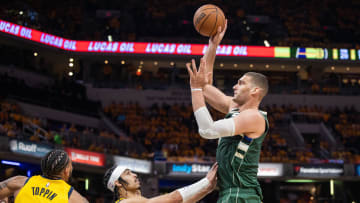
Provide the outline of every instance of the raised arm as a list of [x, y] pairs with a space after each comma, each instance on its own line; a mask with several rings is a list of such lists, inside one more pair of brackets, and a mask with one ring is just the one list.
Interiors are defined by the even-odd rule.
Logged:
[[250, 109], [242, 111], [238, 115], [233, 118], [223, 119], [215, 121], [212, 118], [205, 104], [203, 92], [204, 87], [207, 81], [205, 71], [205, 60], [202, 59], [198, 71], [194, 60], [192, 60], [192, 67], [188, 64], [186, 64], [190, 77], [190, 81], [192, 100], [192, 104], [195, 117], [199, 130], [200, 136], [206, 139], [216, 139], [218, 138], [232, 136], [240, 134], [245, 134], [251, 138], [255, 138], [259, 136], [264, 132], [265, 128], [265, 121], [257, 109]]
[[216, 162], [211, 168], [209, 172], [207, 174], [206, 178], [209, 180], [210, 184], [207, 188], [205, 188], [192, 197], [190, 198], [186, 201], [183, 202], [186, 203], [191, 203], [196, 202], [200, 200], [215, 189], [217, 182], [217, 173], [218, 165]]
[[165, 203], [192, 203], [197, 201], [201, 199], [211, 192], [216, 187], [217, 179], [216, 175], [218, 166], [216, 162], [210, 170], [205, 178], [202, 179], [191, 185], [179, 189], [167, 194], [159, 196], [149, 199], [142, 197], [127, 199], [123, 200], [124, 203], [160, 203], [158, 202]]
[[4, 199], [5, 198], [13, 195], [20, 190], [23, 186], [28, 177], [25, 176], [15, 176], [4, 181], [0, 182], [0, 199]]
[[[205, 59], [206, 63], [206, 73], [212, 73], [216, 55], [216, 51], [224, 36], [227, 29], [227, 19], [225, 22], [225, 26], [223, 30], [224, 31], [220, 31], [223, 29], [220, 27], [218, 27], [218, 29], [217, 33], [209, 38], [209, 44], [207, 49], [203, 57]], [[210, 80], [209, 83], [212, 84], [212, 80]]]
[[222, 32], [222, 28], [218, 26], [218, 32], [213, 36], [209, 38], [209, 44], [207, 49], [203, 57], [205, 61], [206, 67], [206, 75], [208, 78], [208, 84], [210, 85], [206, 85], [203, 90], [204, 92], [205, 101], [211, 105], [212, 107], [221, 112], [226, 114], [229, 110], [232, 99], [232, 98], [227, 96], [222, 92], [220, 90], [213, 86], [213, 69], [216, 56], [216, 51], [224, 36], [227, 29], [227, 19], [225, 23], [225, 27]]
[[228, 96], [227, 96], [217, 88], [215, 86], [207, 84], [203, 88], [203, 94], [205, 98], [205, 101], [211, 106], [217, 110], [225, 114], [227, 114], [229, 111], [233, 101], [232, 102], [232, 97]]

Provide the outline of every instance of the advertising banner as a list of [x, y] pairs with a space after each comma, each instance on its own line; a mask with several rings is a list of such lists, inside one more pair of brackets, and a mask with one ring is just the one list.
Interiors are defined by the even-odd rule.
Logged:
[[[167, 166], [167, 171], [169, 175], [199, 175], [204, 176], [210, 169], [212, 165], [211, 163], [205, 164], [207, 163], [168, 163]], [[275, 177], [282, 176], [283, 174], [284, 169], [283, 168], [283, 164], [265, 163], [260, 163], [259, 166], [257, 175], [260, 177]]]
[[[207, 45], [203, 44], [192, 44], [170, 43], [144, 42], [118, 42], [96, 41], [86, 41], [72, 40], [53, 35], [5, 21], [0, 20], [0, 32], [6, 33], [14, 36], [33, 41], [50, 46], [69, 51], [80, 52], [116, 53], [139, 54], [155, 54], [178, 55], [203, 55], [207, 49]], [[220, 45], [217, 50], [217, 55], [228, 56], [253, 57], [289, 58], [290, 58], [290, 47], [275, 47], [255, 46], [233, 45]]]
[[205, 175], [210, 169], [212, 165], [213, 164], [197, 163], [167, 163], [167, 171], [169, 175], [191, 175], [189, 176], [196, 175]]
[[[97, 41], [85, 41], [68, 39], [53, 35], [12, 23], [0, 19], [0, 32], [36, 42], [49, 46], [58, 48], [64, 50], [76, 52], [109, 53], [143, 54], [154, 54], [177, 55], [203, 55], [207, 49], [207, 45], [203, 44], [164, 43], [152, 42], [119, 42]], [[217, 50], [217, 55], [224, 56], [251, 57], [282, 58], [317, 59], [324, 60], [328, 59], [337, 60], [360, 60], [360, 50], [352, 49], [336, 49], [301, 47], [273, 47], [257, 46], [235, 45], [220, 45]]]
[[298, 177], [315, 177], [313, 178], [320, 177], [338, 177], [344, 175], [344, 166], [341, 164], [304, 164], [302, 165], [294, 165], [294, 175]]
[[44, 157], [48, 152], [52, 150], [52, 147], [44, 144], [40, 144], [27, 141], [12, 140], [9, 142], [10, 148], [10, 150], [15, 153], [23, 154], [38, 157]]
[[283, 176], [284, 171], [284, 167], [283, 164], [273, 163], [259, 163], [258, 173], [257, 176], [260, 177], [278, 177]]
[[105, 164], [105, 155], [100, 153], [93, 152], [82, 150], [71, 148], [65, 148], [65, 150], [68, 154], [73, 162], [78, 163], [91, 165], [98, 166], [104, 166]]
[[114, 163], [117, 165], [123, 166], [135, 172], [149, 174], [151, 173], [151, 162], [149, 161], [136, 159], [132, 158], [117, 156], [113, 156]]

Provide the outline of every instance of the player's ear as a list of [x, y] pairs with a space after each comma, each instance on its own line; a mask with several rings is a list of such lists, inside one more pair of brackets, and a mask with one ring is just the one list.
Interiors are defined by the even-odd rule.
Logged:
[[115, 182], [115, 186], [119, 188], [124, 186], [117, 180]]
[[261, 94], [260, 90], [261, 91], [262, 90], [258, 87], [253, 87], [250, 91], [250, 93], [254, 95], [257, 94]]

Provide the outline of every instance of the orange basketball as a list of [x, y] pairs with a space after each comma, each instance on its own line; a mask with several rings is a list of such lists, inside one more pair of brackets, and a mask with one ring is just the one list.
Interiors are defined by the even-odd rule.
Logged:
[[197, 9], [197, 10], [194, 15], [193, 22], [195, 28], [201, 35], [209, 37], [215, 35], [219, 26], [221, 26], [222, 30], [224, 29], [225, 23], [225, 17], [223, 11], [218, 7], [212, 4], [206, 4]]

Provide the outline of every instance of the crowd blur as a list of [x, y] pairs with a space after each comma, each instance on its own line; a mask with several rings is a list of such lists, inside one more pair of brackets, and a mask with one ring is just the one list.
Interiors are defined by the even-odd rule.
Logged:
[[6, 20], [66, 38], [81, 40], [98, 40], [107, 41], [111, 35], [111, 40], [118, 41], [167, 41], [187, 43], [192, 42], [206, 42], [207, 40], [199, 35], [193, 27], [193, 16], [197, 8], [206, 3], [212, 3], [222, 7], [229, 21], [229, 27], [224, 43], [252, 45], [264, 45], [264, 40], [268, 40], [272, 45], [281, 46], [326, 47], [359, 48], [360, 33], [358, 27], [360, 23], [359, 9], [360, 5], [357, 1], [337, 1], [333, 0], [309, 1], [292, 1], [278, 0], [272, 1], [260, 0], [252, 1], [220, 0], [208, 1], [201, 0], [193, 1], [187, 0], [166, 2], [157, 0], [145, 1], [138, 0], [114, 1], [87, 0], [75, 1], [66, 0], [53, 2], [41, 0], [30, 1], [26, 0], [6, 0], [0, 10], [0, 18]]
[[[104, 107], [105, 114], [115, 122], [123, 132], [129, 136], [130, 141], [124, 140], [110, 132], [103, 131], [99, 129], [90, 129], [85, 126], [75, 126], [71, 123], [64, 123], [47, 120], [43, 118], [37, 119], [31, 123], [39, 127], [27, 127], [26, 130], [32, 129], [32, 133], [24, 137], [24, 118], [15, 115], [19, 114], [19, 110], [3, 114], [11, 120], [2, 119], [3, 133], [10, 137], [25, 138], [34, 141], [42, 141], [94, 151], [150, 159], [191, 160], [213, 160], [215, 155], [216, 142], [202, 139], [198, 136], [197, 129], [191, 106], [184, 104], [171, 105], [167, 104], [156, 104], [147, 108], [140, 106], [136, 103], [122, 104], [114, 104]], [[342, 159], [348, 162], [359, 162], [357, 146], [359, 146], [358, 123], [359, 114], [354, 108], [348, 109], [325, 109], [321, 106], [315, 107], [272, 106], [262, 108], [269, 113], [270, 127], [270, 133], [265, 140], [261, 157], [262, 161], [282, 162], [311, 162], [317, 159]], [[47, 86], [33, 87], [16, 75], [10, 76], [5, 73], [0, 73], [0, 96], [20, 101], [99, 118], [99, 112], [101, 108], [98, 102], [88, 101], [84, 86], [75, 80], [64, 79]], [[263, 72], [268, 76], [271, 89], [269, 93], [345, 95], [359, 95], [359, 84], [360, 76], [355, 74], [346, 74], [324, 73], [321, 80], [313, 80], [310, 73], [308, 78], [300, 78], [296, 72], [269, 72]], [[299, 149], [288, 143], [289, 137], [289, 122], [299, 120], [293, 113], [305, 113], [309, 115], [299, 121], [313, 122], [311, 121], [323, 122], [332, 132], [336, 139], [339, 146], [336, 150], [329, 150], [329, 145], [325, 140], [320, 140], [314, 135], [308, 135], [318, 141], [314, 144], [306, 138], [305, 146]], [[185, 70], [173, 68], [172, 72], [160, 67], [156, 76], [148, 73], [131, 78], [116, 74], [109, 81], [115, 80], [119, 77], [128, 79], [118, 81], [124, 85], [119, 88], [127, 88], [144, 89], [148, 88], [165, 90], [169, 87], [188, 87], [188, 78], [183, 76]], [[227, 70], [216, 73], [215, 81], [216, 86], [226, 91], [232, 91], [232, 82], [244, 72]], [[58, 133], [61, 138], [61, 142], [55, 142], [53, 132]], [[212, 109], [212, 114], [218, 119], [224, 117]], [[139, 148], [130, 148], [131, 142], [140, 143]], [[33, 120], [30, 114], [27, 120]], [[124, 74], [128, 74], [125, 70]]]
[[[131, 102], [127, 104], [114, 103], [104, 108], [105, 114], [115, 122], [121, 130], [122, 128], [129, 137], [119, 137], [110, 131], [102, 129], [96, 129], [78, 125], [29, 116], [22, 113], [21, 108], [15, 102], [1, 101], [0, 117], [0, 134], [15, 139], [22, 139], [54, 145], [83, 149], [95, 152], [129, 156], [137, 158], [176, 161], [214, 161], [217, 141], [202, 139], [197, 132], [197, 127], [193, 115], [191, 105], [179, 104], [170, 105], [166, 104], [155, 104], [147, 108]], [[317, 154], [317, 147], [328, 152], [327, 160], [341, 160], [347, 163], [360, 163], [360, 154], [357, 148], [360, 143], [359, 124], [360, 113], [353, 108], [338, 109], [324, 108], [316, 106], [311, 107], [278, 106], [274, 105], [262, 108], [268, 113], [270, 130], [264, 141], [261, 157], [261, 162], [304, 163], [311, 163], [325, 159]], [[302, 148], [295, 147], [289, 143], [293, 135], [289, 134], [288, 126], [291, 121], [312, 123], [317, 122], [322, 122], [331, 129], [338, 145], [335, 150], [330, 150], [328, 144], [325, 140], [321, 140], [317, 143], [307, 142]], [[221, 119], [224, 115], [214, 110], [210, 111], [215, 119]], [[291, 117], [293, 113], [303, 113], [302, 119]], [[138, 148], [133, 143], [144, 146], [145, 150]]]
[[117, 155], [125, 155], [135, 157], [140, 157], [141, 151], [136, 148], [136, 146], [130, 138], [122, 136], [117, 136], [112, 132], [105, 129], [101, 129], [61, 122], [44, 118], [35, 117], [25, 114], [17, 103], [12, 101], [0, 101], [0, 135], [3, 136], [14, 139], [27, 140], [34, 142], [40, 142], [52, 146], [58, 145], [64, 147], [69, 147], [87, 150], [100, 153], [105, 153]]
[[[358, 134], [358, 129], [359, 125], [357, 119], [360, 115], [354, 108], [347, 109], [330, 108], [326, 109], [316, 106], [311, 107], [303, 106], [298, 107], [290, 106], [278, 106], [275, 105], [263, 107], [268, 113], [270, 128], [269, 134], [265, 139], [261, 156], [261, 161], [266, 162], [305, 163], [310, 163], [327, 159], [342, 160], [348, 163], [360, 163], [360, 154], [356, 147], [359, 146], [360, 138]], [[128, 135], [139, 143], [143, 143], [149, 152], [155, 152], [155, 158], [163, 158], [180, 161], [189, 160], [197, 161], [214, 156], [216, 145], [215, 141], [202, 139], [197, 133], [197, 127], [193, 115], [191, 105], [179, 104], [170, 105], [164, 104], [160, 105], [156, 104], [148, 108], [142, 107], [135, 103], [124, 104], [120, 103], [114, 103], [104, 108], [105, 113], [116, 122], [119, 127], [125, 130]], [[328, 143], [324, 140], [320, 140], [317, 144], [311, 141], [305, 142], [305, 146], [300, 148], [294, 147], [287, 142], [293, 138], [289, 131], [289, 124], [291, 121], [298, 122], [297, 118], [292, 118], [292, 113], [303, 113], [306, 115], [301, 122], [313, 123], [314, 122], [322, 122], [331, 129], [336, 137], [338, 147], [333, 151], [329, 150]], [[215, 110], [211, 110], [214, 119], [219, 119], [225, 116]], [[325, 152], [326, 156], [318, 152], [320, 149]]]
[[[214, 69], [214, 85], [227, 93], [232, 94], [232, 88], [235, 82], [245, 73], [249, 71], [254, 71], [262, 73], [268, 77], [270, 87], [269, 94], [307, 94], [330, 95], [360, 95], [360, 74], [350, 72], [346, 73], [325, 72], [319, 73], [315, 68], [309, 67], [303, 67], [298, 71], [267, 71], [255, 69], [253, 70], [226, 70]], [[132, 64], [122, 65], [112, 64], [108, 65], [112, 67], [113, 71], [108, 75], [103, 72], [101, 64], [94, 64], [90, 76], [93, 86], [99, 88], [125, 88], [148, 89], [158, 89], [163, 90], [174, 87], [183, 88], [188, 88], [189, 86], [187, 70], [183, 68], [179, 68], [175, 66], [171, 67], [160, 67], [155, 71], [149, 71], [143, 70], [141, 74], [137, 73], [137, 68]]]

